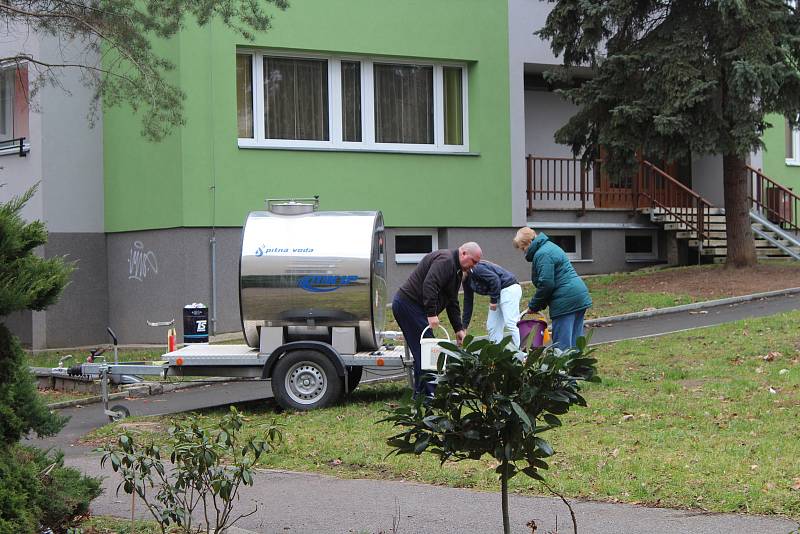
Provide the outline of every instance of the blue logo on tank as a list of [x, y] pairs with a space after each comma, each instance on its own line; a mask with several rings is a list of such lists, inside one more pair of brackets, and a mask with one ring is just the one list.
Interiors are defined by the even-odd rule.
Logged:
[[341, 276], [333, 275], [309, 275], [298, 278], [297, 286], [305, 291], [314, 292], [331, 292], [343, 287], [351, 285], [357, 281], [359, 277], [354, 275]]

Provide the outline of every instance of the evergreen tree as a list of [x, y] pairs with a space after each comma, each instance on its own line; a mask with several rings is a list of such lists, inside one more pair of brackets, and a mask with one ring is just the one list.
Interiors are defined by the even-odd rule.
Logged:
[[20, 445], [19, 440], [32, 432], [42, 436], [56, 434], [63, 426], [67, 419], [51, 413], [39, 396], [20, 344], [2, 321], [13, 312], [41, 310], [54, 303], [68, 281], [73, 267], [60, 258], [41, 258], [35, 250], [46, 243], [46, 228], [40, 221], [25, 222], [19, 213], [36, 191], [36, 186], [21, 196], [0, 204], [0, 534], [12, 534], [52, 530], [62, 532], [72, 525], [76, 516], [87, 513], [90, 501], [101, 493], [100, 480], [81, 475], [76, 469], [63, 466], [63, 455]]
[[[12, 2], [0, 2], [0, 33], [6, 43], [17, 42], [20, 47], [18, 53], [0, 58], [2, 64], [27, 64], [35, 71], [34, 88], [46, 83], [58, 84], [64, 68], [81, 69], [85, 84], [95, 89], [95, 108], [91, 110], [93, 116], [100, 101], [106, 106], [127, 105], [141, 115], [143, 135], [152, 140], [161, 140], [174, 127], [183, 123], [183, 91], [169, 80], [168, 73], [174, 69], [174, 64], [153, 50], [154, 41], [172, 38], [188, 24], [204, 25], [217, 18], [247, 41], [253, 40], [255, 33], [270, 28], [272, 17], [265, 11], [268, 5], [284, 10], [288, 5], [287, 0], [145, 0], [140, 2], [127, 0], [16, 0]], [[29, 33], [54, 37], [60, 48], [54, 56], [42, 56], [41, 51], [23, 50]]]
[[[564, 67], [587, 66], [593, 70], [592, 80], [560, 92], [580, 109], [556, 134], [556, 141], [569, 145], [586, 160], [597, 157], [600, 145], [606, 151], [612, 172], [633, 164], [636, 151], [670, 161], [701, 155], [722, 154], [727, 232], [727, 264], [744, 267], [757, 262], [749, 218], [745, 161], [751, 151], [762, 148], [761, 136], [768, 125], [764, 116], [773, 112], [795, 118], [800, 108], [800, 16], [797, 9], [784, 0], [725, 0], [709, 1], [681, 0], [549, 0], [555, 4], [539, 36], [550, 41], [553, 52], [563, 56]], [[552, 74], [554, 81], [567, 75], [565, 69]]]
[[[44, 224], [39, 221], [25, 222], [19, 212], [36, 191], [35, 186], [21, 196], [0, 204], [0, 321], [4, 320], [11, 313], [28, 310], [38, 311], [55, 302], [68, 281], [72, 268], [59, 257], [46, 259], [35, 255], [35, 248], [46, 244], [47, 234]], [[64, 425], [64, 419], [52, 414], [37, 394], [32, 376], [27, 367], [24, 353], [16, 337], [12, 335], [4, 323], [0, 322], [0, 456], [30, 431], [43, 436], [55, 434]]]

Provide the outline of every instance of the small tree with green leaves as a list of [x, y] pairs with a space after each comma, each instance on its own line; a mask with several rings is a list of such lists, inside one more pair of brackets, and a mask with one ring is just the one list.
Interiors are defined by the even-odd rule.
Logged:
[[[206, 532], [221, 533], [241, 519], [253, 514], [256, 510], [234, 516], [234, 508], [241, 485], [253, 485], [255, 465], [263, 454], [270, 452], [283, 438], [276, 422], [258, 427], [265, 439], [254, 437], [243, 439], [241, 433], [246, 418], [232, 406], [229, 412], [212, 428], [204, 428], [196, 417], [174, 422], [164, 448], [152, 442], [138, 443], [134, 436], [127, 432], [119, 437], [116, 446], [99, 450], [103, 453], [101, 467], [109, 461], [113, 470], [121, 474], [122, 480], [117, 489], [121, 488], [134, 499], [139, 498], [159, 525], [162, 533], [171, 532], [170, 528], [175, 525], [184, 533]], [[196, 511], [202, 510], [204, 522], [197, 523], [192, 515]], [[173, 466], [169, 472], [162, 457], [162, 450]]]
[[444, 355], [440, 356], [438, 375], [427, 375], [437, 385], [433, 398], [418, 397], [415, 403], [406, 402], [391, 411], [384, 421], [389, 421], [403, 431], [388, 438], [387, 443], [394, 448], [390, 454], [420, 454], [427, 452], [437, 455], [442, 463], [447, 461], [478, 460], [488, 454], [499, 462], [496, 472], [500, 478], [504, 532], [510, 533], [508, 506], [508, 481], [519, 472], [544, 483], [540, 470], [549, 468], [546, 459], [554, 454], [553, 448], [541, 435], [562, 425], [559, 417], [575, 405], [585, 406], [586, 402], [579, 392], [581, 382], [600, 382], [586, 338], [579, 338], [578, 348], [564, 351], [551, 347], [534, 349], [524, 358], [516, 351], [508, 348], [509, 337], [499, 344], [467, 337], [462, 348], [449, 343], [440, 344], [451, 353], [443, 370]]

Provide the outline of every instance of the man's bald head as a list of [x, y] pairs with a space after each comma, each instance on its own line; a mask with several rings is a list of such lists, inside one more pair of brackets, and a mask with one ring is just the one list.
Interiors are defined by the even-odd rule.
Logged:
[[473, 266], [479, 262], [482, 256], [482, 251], [479, 245], [475, 242], [466, 242], [459, 249], [459, 260], [462, 271], [469, 271]]

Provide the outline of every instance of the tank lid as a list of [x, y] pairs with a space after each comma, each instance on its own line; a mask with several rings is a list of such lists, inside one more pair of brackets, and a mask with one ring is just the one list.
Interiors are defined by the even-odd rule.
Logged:
[[295, 215], [311, 213], [317, 210], [319, 205], [319, 199], [317, 195], [312, 198], [294, 199], [266, 199], [267, 210], [273, 213], [281, 215]]

